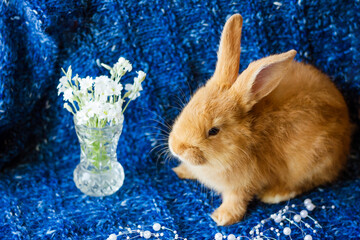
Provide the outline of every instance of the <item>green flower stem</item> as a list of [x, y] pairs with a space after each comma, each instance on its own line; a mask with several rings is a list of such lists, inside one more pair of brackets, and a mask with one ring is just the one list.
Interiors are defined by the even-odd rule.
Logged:
[[131, 100], [130, 98], [122, 112], [122, 115], [126, 109], [131, 101]]
[[106, 152], [103, 145], [100, 141], [97, 141], [92, 144], [93, 154], [93, 158], [91, 158], [95, 161], [93, 163], [96, 168], [99, 169], [102, 164], [100, 163], [108, 161], [106, 160], [109, 160], [106, 154]]
[[96, 169], [98, 169], [102, 166], [109, 166], [108, 161], [110, 161], [110, 158], [107, 153], [106, 148], [106, 140], [103, 139], [103, 133], [101, 132], [97, 132], [95, 136], [96, 141], [94, 141], [91, 145], [91, 159], [93, 160], [93, 164]]
[[[77, 111], [75, 104], [74, 105], [73, 101], [69, 101], [72, 105], [75, 111], [76, 113]], [[74, 112], [73, 114], [75, 114]]]

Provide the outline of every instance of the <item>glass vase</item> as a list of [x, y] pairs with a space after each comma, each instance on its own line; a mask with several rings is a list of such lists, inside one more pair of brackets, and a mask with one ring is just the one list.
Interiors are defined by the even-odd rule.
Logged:
[[78, 189], [85, 194], [91, 196], [106, 196], [114, 193], [123, 185], [124, 177], [124, 173], [123, 168], [117, 160], [116, 150], [119, 138], [121, 134], [123, 126], [123, 119], [119, 124], [112, 126], [107, 126], [99, 128], [94, 128], [83, 125], [79, 125], [74, 117], [75, 128], [81, 147], [80, 161], [73, 173], [74, 181]]

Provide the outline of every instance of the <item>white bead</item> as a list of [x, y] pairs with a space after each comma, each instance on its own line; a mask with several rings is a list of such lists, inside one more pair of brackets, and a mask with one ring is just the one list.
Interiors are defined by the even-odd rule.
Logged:
[[313, 230], [313, 233], [316, 233], [316, 230]]
[[149, 239], [151, 236], [151, 232], [149, 231], [144, 231], [144, 237], [145, 239]]
[[253, 235], [254, 231], [252, 230], [248, 233], [251, 235]]
[[279, 231], [279, 229], [277, 229], [274, 231], [278, 233]]
[[174, 238], [177, 239], [178, 239], [178, 235], [176, 234]]
[[332, 205], [331, 208], [334, 209], [335, 209], [335, 205]]
[[272, 231], [275, 229], [272, 227], [269, 229]]
[[311, 204], [307, 204], [309, 205], [306, 205], [306, 209], [309, 211], [313, 211], [315, 209], [315, 205]]
[[157, 232], [154, 236], [158, 238], [159, 236], [159, 234]]
[[301, 220], [301, 216], [297, 214], [296, 214], [293, 219], [294, 219], [295, 222], [300, 222]]
[[295, 208], [295, 204], [292, 204], [291, 207], [294, 208]]
[[277, 236], [280, 236], [280, 233], [277, 233]]
[[283, 223], [281, 221], [280, 226], [283, 226]]
[[310, 235], [306, 235], [304, 238], [304, 240], [312, 240], [312, 236]]
[[153, 226], [154, 231], [159, 231], [161, 229], [161, 225], [159, 223], [155, 223]]
[[291, 229], [289, 227], [285, 227], [283, 231], [284, 234], [286, 235], [290, 235], [291, 233]]
[[305, 199], [304, 203], [305, 205], [312, 204], [312, 203], [311, 199], [307, 198], [309, 199]]
[[215, 240], [221, 240], [223, 236], [221, 233], [216, 233], [215, 236]]
[[164, 236], [164, 233], [160, 233], [160, 236]]
[[323, 205], [322, 208], [323, 209], [325, 209], [327, 207]]
[[130, 239], [129, 235], [128, 237], [127, 235], [126, 239]]
[[306, 218], [308, 216], [308, 212], [306, 210], [302, 210], [300, 213], [300, 215], [302, 218]]
[[263, 220], [260, 222], [263, 224], [266, 222]]
[[282, 219], [281, 215], [279, 215], [275, 218], [275, 222], [278, 223], [282, 221]]
[[109, 240], [116, 240], [117, 239], [117, 235], [113, 234], [112, 234], [106, 239]]
[[175, 234], [177, 234], [177, 231], [175, 230], [172, 232]]
[[236, 238], [234, 234], [229, 234], [231, 235], [228, 235], [227, 239], [230, 240], [236, 240]]
[[136, 226], [139, 228], [141, 228], [141, 225]]

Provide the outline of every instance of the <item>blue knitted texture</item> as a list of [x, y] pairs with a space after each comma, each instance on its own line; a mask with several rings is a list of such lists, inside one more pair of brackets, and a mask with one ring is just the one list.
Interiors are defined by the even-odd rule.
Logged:
[[[243, 221], [230, 227], [216, 227], [209, 214], [221, 204], [220, 197], [194, 181], [178, 179], [170, 169], [177, 164], [175, 160], [167, 160], [161, 153], [168, 129], [178, 114], [183, 103], [188, 101], [193, 91], [210, 77], [214, 71], [221, 30], [227, 18], [235, 13], [241, 13], [244, 19], [242, 41], [241, 70], [245, 69], [250, 62], [268, 55], [294, 49], [298, 51], [297, 60], [311, 63], [329, 75], [343, 93], [348, 103], [353, 122], [358, 123], [358, 104], [360, 84], [360, 2], [331, 0], [313, 1], [278, 1], [172, 0], [168, 1], [50, 0], [5, 0], [0, 3], [0, 228], [0, 239], [105, 239], [112, 233], [117, 233], [120, 226], [151, 225], [156, 222], [178, 231], [179, 236], [195, 239], [213, 239], [215, 233], [246, 235], [262, 219], [268, 217], [287, 204], [267, 205], [256, 200], [252, 201]], [[124, 166], [126, 176], [124, 186], [114, 195], [102, 198], [86, 197], [76, 188], [72, 178], [72, 173], [79, 161], [79, 145], [75, 132], [71, 115], [63, 107], [62, 99], [58, 97], [56, 87], [61, 74], [60, 68], [72, 67], [80, 76], [106, 74], [106, 69], [99, 67], [99, 62], [113, 64], [121, 56], [129, 59], [134, 68], [148, 73], [141, 97], [130, 105], [125, 114], [124, 129], [117, 149], [119, 162]], [[335, 209], [321, 210], [317, 208], [311, 214], [323, 226], [312, 239], [360, 239], [360, 177], [358, 147], [356, 136], [347, 169], [338, 181], [293, 199], [291, 203], [298, 204], [310, 197], [316, 205], [336, 205]], [[302, 232], [293, 230], [292, 239], [301, 239]], [[126, 81], [131, 81], [135, 73], [130, 73]]]

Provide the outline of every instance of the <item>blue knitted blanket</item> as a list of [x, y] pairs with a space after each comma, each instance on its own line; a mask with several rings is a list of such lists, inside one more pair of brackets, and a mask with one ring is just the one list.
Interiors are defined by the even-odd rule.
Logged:
[[[180, 111], [182, 102], [187, 102], [192, 92], [213, 74], [222, 26], [228, 17], [238, 12], [244, 17], [241, 59], [241, 71], [252, 61], [268, 55], [294, 49], [298, 51], [296, 60], [311, 63], [329, 75], [344, 95], [349, 106], [353, 123], [358, 124], [360, 77], [360, 2], [331, 0], [311, 1], [276, 1], [174, 0], [167, 1], [53, 0], [1, 0], [0, 8], [0, 239], [106, 239], [112, 233], [127, 232], [126, 227], [154, 232], [151, 226], [156, 223], [176, 231], [179, 237], [191, 239], [214, 239], [216, 232], [228, 237], [249, 236], [251, 229], [285, 206], [295, 204], [294, 212], [300, 212], [303, 199], [310, 198], [317, 207], [310, 214], [323, 228], [310, 221], [310, 226], [300, 222], [298, 227], [292, 228], [291, 239], [300, 239], [309, 234], [315, 239], [360, 239], [360, 173], [358, 135], [354, 134], [353, 147], [347, 168], [336, 183], [318, 188], [287, 203], [269, 205], [253, 200], [243, 221], [230, 227], [217, 227], [209, 215], [221, 202], [219, 196], [194, 181], [178, 179], [170, 169], [177, 164], [175, 160], [167, 160], [161, 153], [168, 129]], [[148, 73], [141, 97], [129, 107], [125, 115], [124, 129], [117, 148], [119, 162], [124, 166], [126, 177], [123, 187], [114, 195], [102, 198], [86, 197], [76, 188], [71, 174], [79, 161], [79, 146], [71, 115], [63, 107], [63, 101], [57, 94], [56, 86], [61, 75], [61, 67], [66, 68], [71, 65], [74, 72], [83, 77], [108, 73], [99, 63], [114, 63], [121, 55], [131, 61], [135, 69], [141, 69]], [[282, 226], [269, 219], [264, 235], [274, 231], [274, 239], [290, 239], [282, 229], [291, 222], [284, 220]], [[167, 231], [159, 239], [172, 239], [173, 232]], [[124, 234], [117, 239], [127, 239]]]

